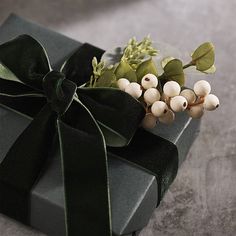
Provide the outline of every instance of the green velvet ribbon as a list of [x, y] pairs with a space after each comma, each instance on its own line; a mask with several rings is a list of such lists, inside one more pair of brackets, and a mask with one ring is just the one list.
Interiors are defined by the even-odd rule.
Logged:
[[93, 56], [100, 57], [103, 52], [86, 43], [78, 49], [63, 66], [60, 71], [52, 71], [46, 52], [40, 43], [28, 35], [22, 35], [10, 41], [0, 45], [0, 93], [1, 103], [7, 106], [33, 118], [30, 124], [17, 139], [8, 152], [0, 167], [0, 211], [24, 223], [29, 223], [30, 202], [29, 204], [30, 190], [39, 178], [50, 155], [54, 138], [59, 138], [63, 178], [65, 190], [65, 207], [66, 231], [68, 236], [99, 236], [112, 236], [110, 202], [107, 163], [107, 155], [106, 146], [121, 147], [129, 143], [138, 127], [145, 113], [141, 104], [129, 95], [117, 89], [109, 88], [87, 88], [82, 86], [90, 77], [92, 70], [90, 64]]

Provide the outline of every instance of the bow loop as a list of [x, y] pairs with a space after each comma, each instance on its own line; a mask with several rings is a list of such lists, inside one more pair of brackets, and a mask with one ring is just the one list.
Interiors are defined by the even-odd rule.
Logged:
[[78, 86], [80, 86], [84, 84], [89, 81], [90, 77], [93, 73], [92, 62], [93, 57], [96, 57], [99, 61], [102, 56], [104, 52], [105, 51], [87, 43], [85, 43], [75, 52], [71, 56], [63, 65], [62, 69], [61, 70], [66, 76], [66, 78], [74, 82]]
[[113, 88], [85, 88], [78, 88], [78, 97], [81, 102], [89, 109], [98, 123], [102, 131], [106, 141], [107, 146], [119, 147], [127, 145], [131, 140], [141, 121], [145, 115], [145, 111], [141, 103], [134, 99], [126, 93], [120, 90]]
[[63, 73], [55, 71], [49, 71], [43, 79], [43, 89], [48, 101], [51, 105], [53, 110], [57, 112], [57, 113], [61, 115], [65, 113], [69, 107], [73, 100], [73, 98], [76, 92], [77, 87], [76, 84], [69, 80], [65, 79], [65, 75]]
[[[50, 71], [50, 66], [49, 61], [44, 49], [40, 43], [29, 35], [21, 35], [16, 38], [1, 45], [0, 46], [0, 64], [3, 68], [5, 72], [8, 71], [7, 75], [3, 74], [1, 69], [0, 72], [0, 77], [4, 79], [16, 80], [19, 82], [26, 84], [31, 87], [38, 90], [42, 90], [42, 80], [45, 75]], [[8, 78], [3, 78], [6, 76]]]

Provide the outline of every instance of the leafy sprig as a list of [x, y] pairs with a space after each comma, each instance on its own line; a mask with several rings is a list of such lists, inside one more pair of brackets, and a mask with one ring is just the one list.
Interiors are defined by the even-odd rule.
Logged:
[[143, 40], [139, 42], [134, 38], [130, 39], [128, 43], [123, 52], [123, 55], [121, 60], [125, 60], [133, 69], [137, 69], [138, 65], [140, 65], [144, 59], [148, 57], [148, 56], [153, 57], [151, 56], [156, 56], [158, 52], [159, 51], [152, 46], [152, 41], [149, 35], [143, 39]]
[[90, 78], [89, 87], [116, 87], [116, 77], [114, 73], [114, 67], [115, 66], [111, 65], [107, 67], [105, 65], [105, 61], [101, 60], [98, 64], [97, 58], [95, 56], [92, 60], [93, 73]]
[[188, 63], [184, 65], [183, 65], [181, 60], [173, 58], [173, 57], [164, 58], [162, 62], [165, 62], [162, 64], [164, 64], [163, 68], [164, 72], [163, 74], [159, 76], [159, 79], [164, 79], [168, 81], [173, 80], [179, 83], [180, 86], [184, 86], [185, 82], [185, 78], [184, 69], [187, 69], [188, 67], [195, 66], [198, 71], [208, 74], [213, 73], [217, 70], [214, 64], [215, 58], [214, 46], [211, 42], [206, 42], [202, 44], [191, 54], [192, 60]]
[[130, 39], [128, 43], [123, 50], [123, 54], [120, 60], [115, 65], [106, 66], [105, 60], [98, 62], [96, 58], [92, 59], [93, 74], [90, 79], [89, 85], [87, 86], [94, 87], [117, 87], [116, 81], [122, 78], [126, 78], [131, 82], [135, 82], [140, 83], [142, 78], [145, 74], [151, 73], [158, 77], [158, 80], [162, 80], [164, 82], [173, 80], [177, 82], [180, 86], [184, 86], [185, 82], [185, 77], [184, 70], [193, 65], [198, 71], [205, 73], [214, 73], [216, 69], [214, 65], [215, 56], [213, 43], [208, 42], [204, 43], [195, 50], [191, 56], [192, 57], [190, 62], [184, 65], [182, 61], [178, 59], [172, 57], [164, 58], [162, 62], [162, 66], [164, 71], [163, 74], [159, 75], [154, 60], [153, 62], [153, 57], [158, 54], [158, 50], [154, 48], [153, 43], [149, 36], [148, 36], [139, 42], [134, 38]]
[[96, 57], [93, 57], [92, 62], [93, 71], [93, 75], [91, 75], [90, 80], [90, 87], [95, 87], [98, 79], [101, 77], [104, 72], [106, 68], [105, 67], [105, 63], [104, 61], [100, 61], [99, 64]]
[[196, 69], [202, 72], [207, 73], [211, 73], [215, 72], [215, 68], [214, 64], [215, 58], [214, 45], [210, 42], [206, 42], [202, 44], [192, 53], [191, 58], [192, 56], [192, 61], [191, 61], [183, 67], [185, 69], [191, 66], [196, 66]]

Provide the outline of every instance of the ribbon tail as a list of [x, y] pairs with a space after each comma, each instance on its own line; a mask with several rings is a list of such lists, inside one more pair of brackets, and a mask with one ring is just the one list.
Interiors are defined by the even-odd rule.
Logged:
[[24, 223], [29, 223], [30, 203], [29, 198], [31, 189], [37, 179], [48, 156], [48, 149], [51, 145], [55, 132], [55, 127], [56, 113], [52, 112], [50, 106], [46, 105], [24, 131], [15, 142], [0, 165], [0, 212], [1, 212]]
[[[63, 177], [65, 192], [66, 225], [67, 235], [74, 236], [84, 235], [89, 236], [96, 236], [100, 235], [105, 236], [111, 236], [111, 215], [109, 191], [106, 148], [103, 136], [96, 122], [89, 111], [80, 103], [76, 104], [73, 103], [65, 115], [66, 117], [63, 121], [58, 119], [58, 129], [61, 153]], [[71, 116], [71, 114], [67, 115], [75, 108], [77, 109], [71, 112], [76, 115]]]
[[108, 152], [113, 153], [121, 157], [132, 163], [137, 165], [149, 172], [155, 175], [157, 179], [158, 189], [158, 193], [157, 206], [159, 204], [164, 195], [164, 194], [177, 175], [178, 167], [178, 152], [177, 148], [174, 144], [169, 141], [155, 135], [143, 129], [138, 129], [134, 137], [131, 142], [127, 147], [119, 148], [108, 148]]

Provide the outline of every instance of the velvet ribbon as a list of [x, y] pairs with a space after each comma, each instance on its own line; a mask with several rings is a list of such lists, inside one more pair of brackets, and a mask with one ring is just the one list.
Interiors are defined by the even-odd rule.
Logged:
[[[150, 136], [151, 134], [142, 130], [136, 131], [145, 113], [141, 104], [129, 95], [117, 89], [109, 88], [88, 88], [83, 86], [89, 79], [92, 73], [91, 60], [95, 55], [99, 60], [104, 51], [88, 44], [82, 45], [63, 65], [60, 71], [54, 71], [51, 67], [46, 52], [40, 43], [28, 35], [22, 35], [10, 41], [0, 45], [0, 103], [8, 107], [32, 118], [30, 125], [26, 128], [11, 147], [0, 166], [0, 212], [10, 216], [25, 223], [29, 223], [30, 201], [30, 191], [39, 178], [50, 155], [54, 139], [59, 138], [65, 195], [65, 207], [66, 231], [68, 236], [80, 235], [93, 236], [91, 235], [112, 236], [112, 229], [107, 160], [107, 145], [109, 150], [119, 154], [130, 161], [139, 165], [155, 174], [158, 180], [159, 192], [160, 197], [175, 177], [178, 167], [177, 149], [175, 145], [163, 139]], [[139, 146], [146, 134], [148, 140], [154, 140], [146, 144], [152, 149], [147, 151], [146, 158], [133, 146]], [[157, 158], [155, 145], [159, 145], [161, 155]], [[168, 166], [168, 161], [174, 164]]]

